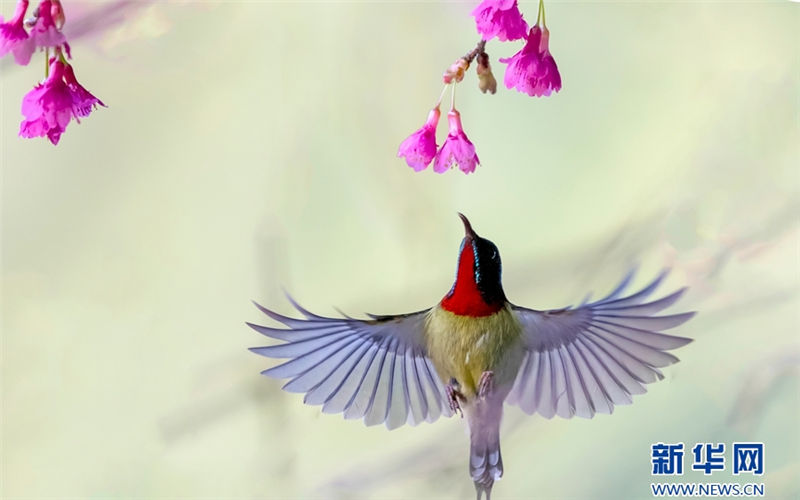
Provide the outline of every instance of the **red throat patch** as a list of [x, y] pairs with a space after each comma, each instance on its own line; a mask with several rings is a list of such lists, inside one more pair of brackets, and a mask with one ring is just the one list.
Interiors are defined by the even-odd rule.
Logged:
[[460, 255], [456, 279], [453, 289], [442, 300], [440, 304], [443, 309], [458, 315], [476, 317], [489, 316], [502, 309], [503, 304], [490, 305], [485, 302], [477, 286], [474, 269], [475, 261], [474, 249], [471, 242], [466, 242]]

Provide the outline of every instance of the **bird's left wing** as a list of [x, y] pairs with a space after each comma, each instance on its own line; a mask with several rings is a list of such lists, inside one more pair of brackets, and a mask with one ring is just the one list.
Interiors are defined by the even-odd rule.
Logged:
[[539, 413], [547, 418], [558, 415], [567, 419], [575, 415], [589, 419], [596, 413], [612, 413], [614, 405], [632, 403], [632, 395], [646, 392], [644, 385], [664, 378], [658, 368], [677, 362], [678, 358], [665, 352], [690, 343], [691, 339], [663, 334], [659, 332], [678, 326], [692, 317], [694, 313], [654, 316], [676, 302], [686, 289], [680, 290], [655, 301], [648, 298], [666, 276], [665, 271], [645, 288], [625, 297], [624, 291], [632, 278], [632, 272], [605, 298], [573, 308], [543, 311], [511, 306], [523, 328], [523, 342], [526, 352], [513, 387], [505, 401], [519, 406], [528, 414]]
[[279, 345], [251, 348], [253, 352], [271, 358], [285, 358], [290, 360], [261, 373], [275, 378], [292, 379], [282, 388], [290, 392], [305, 393], [304, 403], [314, 405], [323, 405], [322, 411], [326, 413], [343, 413], [346, 419], [363, 418], [367, 425], [385, 424], [390, 430], [406, 423], [415, 425], [423, 421], [433, 422], [442, 415], [451, 416], [449, 406], [445, 402], [444, 388], [426, 353], [423, 328], [427, 310], [409, 314], [393, 316], [371, 316], [367, 321], [351, 318], [329, 318], [316, 315], [306, 310], [289, 298], [293, 305], [306, 318], [300, 319], [286, 317], [256, 304], [259, 309], [272, 319], [284, 324], [288, 328], [275, 328], [247, 323], [250, 327], [269, 337], [287, 342]]

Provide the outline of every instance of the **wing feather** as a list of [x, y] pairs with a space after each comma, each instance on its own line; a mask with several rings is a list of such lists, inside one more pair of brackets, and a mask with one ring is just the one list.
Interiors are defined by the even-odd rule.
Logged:
[[659, 331], [673, 328], [682, 324], [690, 319], [695, 313], [688, 313], [665, 316], [657, 316], [653, 317], [643, 316], [630, 316], [603, 314], [599, 313], [595, 315], [598, 323], [604, 323], [626, 327], [651, 331]]
[[588, 339], [578, 338], [576, 344], [582, 353], [595, 374], [609, 401], [614, 404], [628, 404], [632, 403], [631, 394], [627, 391], [626, 387], [619, 379], [612, 370], [602, 359], [596, 352]]
[[376, 381], [364, 389], [371, 389], [364, 421], [367, 426], [375, 425], [386, 421], [388, 410], [388, 403], [390, 399], [392, 390], [392, 378], [394, 356], [392, 354], [394, 339], [387, 339], [389, 344], [383, 352], [376, 373]]
[[357, 342], [346, 340], [338, 343], [338, 347], [328, 355], [318, 364], [310, 367], [282, 387], [288, 392], [299, 393], [306, 393], [318, 386], [333, 373], [336, 368], [340, 366], [350, 352], [350, 348]]
[[346, 419], [363, 418], [366, 425], [385, 424], [390, 430], [406, 423], [413, 425], [425, 420], [433, 422], [441, 415], [450, 416], [449, 408], [443, 405], [444, 389], [426, 354], [423, 329], [427, 310], [404, 315], [392, 316], [367, 315], [372, 319], [361, 320], [349, 317], [329, 318], [315, 314], [304, 308], [287, 294], [287, 299], [304, 318], [294, 318], [277, 313], [257, 304], [258, 309], [274, 321], [282, 323], [284, 328], [247, 323], [252, 328], [265, 336], [284, 342], [276, 345], [251, 348], [254, 353], [271, 358], [286, 359], [283, 363], [263, 371], [264, 375], [290, 380], [282, 387], [289, 392], [305, 393], [304, 403], [321, 406], [324, 413], [343, 413]]
[[654, 316], [677, 302], [686, 292], [683, 288], [661, 298], [650, 300], [651, 296], [668, 274], [665, 270], [640, 291], [625, 296], [625, 290], [633, 279], [633, 272], [629, 273], [615, 289], [602, 299], [592, 302], [587, 298], [579, 307], [545, 311], [539, 311], [515, 306], [511, 306], [523, 328], [526, 353], [506, 402], [519, 405], [528, 414], [537, 412], [548, 419], [556, 415], [566, 418], [576, 416], [590, 418], [597, 413], [612, 413], [614, 405], [632, 403], [632, 395], [645, 393], [645, 385], [664, 378], [660, 368], [676, 363], [679, 359], [666, 351], [688, 344], [692, 339], [661, 333], [687, 322], [694, 312]]
[[629, 305], [601, 305], [597, 307], [598, 315], [608, 312], [623, 310], [628, 313], [632, 313], [640, 315], [649, 315], [657, 313], [669, 307], [675, 303], [683, 296], [688, 288], [684, 287], [673, 293], [660, 299], [645, 304]]
[[541, 390], [542, 377], [541, 376], [543, 363], [541, 353], [537, 352], [529, 352], [529, 366], [526, 368], [530, 378], [524, 383], [525, 391], [522, 393], [520, 406], [525, 411], [532, 414], [537, 409], [539, 394]]
[[553, 351], [553, 357], [556, 364], [557, 381], [556, 388], [558, 396], [556, 406], [558, 415], [564, 418], [571, 418], [575, 413], [574, 389], [570, 382], [570, 378], [568, 372], [568, 366], [563, 358], [562, 353], [563, 345], [557, 349]]
[[580, 344], [576, 342], [568, 347], [569, 352], [584, 383], [584, 387], [588, 398], [591, 402], [591, 407], [594, 413], [610, 413], [614, 410], [610, 398], [595, 370], [589, 363], [581, 348]]
[[599, 325], [589, 327], [589, 331], [600, 336], [628, 354], [643, 364], [652, 367], [663, 367], [677, 362], [678, 358], [673, 355], [650, 346], [644, 343], [637, 341], [625, 336], [616, 335]]
[[304, 339], [293, 342], [271, 346], [252, 348], [249, 350], [263, 356], [275, 358], [297, 358], [308, 355], [320, 349], [322, 349], [349, 337], [347, 330], [335, 330], [330, 333]]
[[265, 375], [277, 378], [293, 378], [320, 364], [326, 358], [347, 342], [347, 339], [338, 339], [328, 344], [324, 345], [292, 359], [282, 364], [261, 372]]
[[324, 403], [322, 411], [325, 413], [343, 413], [348, 407], [360, 385], [374, 357], [378, 353], [379, 345], [364, 343], [364, 350], [360, 352], [358, 359], [345, 376], [340, 384]]
[[562, 357], [566, 361], [569, 366], [568, 372], [570, 375], [571, 384], [574, 389], [574, 399], [575, 415], [585, 418], [591, 418], [596, 412], [592, 398], [589, 392], [585, 381], [577, 365], [575, 358], [572, 353], [571, 346], [562, 346], [564, 353]]
[[639, 383], [646, 384], [659, 380], [651, 369], [646, 364], [603, 336], [598, 334], [591, 328], [588, 332], [610, 357], [614, 361], [618, 363], [626, 373]]
[[556, 379], [555, 370], [552, 361], [553, 352], [549, 350], [542, 353], [543, 360], [542, 372], [543, 372], [541, 392], [538, 394], [537, 405], [539, 409], [539, 413], [546, 418], [552, 418], [556, 413], [556, 405], [558, 394], [555, 387]]
[[636, 273], [630, 272], [624, 281], [617, 287], [618, 293], [613, 300], [604, 299], [595, 303], [595, 305], [604, 307], [613, 306], [619, 307], [639, 304], [658, 288], [661, 283], [669, 274], [669, 270], [664, 270], [649, 284], [644, 288], [638, 292], [623, 298], [617, 298], [624, 290], [630, 282]]
[[391, 392], [387, 409], [388, 411], [386, 422], [387, 428], [392, 429], [402, 426], [407, 421], [408, 415], [407, 390], [407, 382], [404, 378], [403, 374], [405, 365], [404, 358], [405, 349], [401, 352], [396, 352], [393, 362], [393, 366]]
[[323, 405], [329, 401], [343, 384], [345, 380], [357, 363], [361, 356], [368, 346], [363, 343], [353, 342], [348, 346], [346, 355], [336, 367], [314, 387], [307, 392], [304, 398], [304, 403], [312, 405]]
[[413, 419], [409, 424], [416, 425], [425, 420], [428, 415], [428, 405], [424, 390], [417, 370], [416, 361], [415, 349], [409, 345], [410, 355], [407, 355], [405, 360], [409, 383], [408, 383], [410, 414]]
[[373, 399], [374, 389], [377, 385], [385, 357], [387, 346], [381, 344], [387, 344], [389, 339], [383, 339], [373, 354], [350, 400], [347, 404], [344, 413], [344, 419], [351, 419], [364, 417], [371, 407]]
[[424, 369], [426, 377], [426, 392], [428, 405], [430, 410], [428, 420], [430, 422], [437, 420], [441, 415], [452, 416], [448, 406], [443, 404], [445, 400], [444, 390], [443, 386], [436, 375], [435, 369], [429, 359], [424, 357], [418, 357], [418, 361]]
[[519, 370], [520, 372], [520, 376], [516, 377], [513, 385], [506, 398], [506, 401], [511, 404], [521, 404], [522, 395], [529, 382], [529, 377], [526, 375], [522, 375], [522, 373], [526, 373], [529, 368], [531, 353], [526, 352], [523, 357]]

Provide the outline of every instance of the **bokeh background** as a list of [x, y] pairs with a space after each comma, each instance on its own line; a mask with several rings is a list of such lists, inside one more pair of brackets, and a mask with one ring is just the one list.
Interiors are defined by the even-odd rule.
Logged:
[[[245, 350], [266, 341], [243, 323], [264, 320], [249, 299], [289, 313], [282, 286], [319, 314], [404, 312], [432, 306], [450, 287], [463, 230], [455, 212], [465, 212], [478, 232], [497, 243], [504, 259], [506, 293], [516, 303], [546, 309], [576, 302], [590, 289], [603, 294], [635, 263], [640, 264], [639, 286], [664, 266], [674, 269], [664, 291], [687, 284], [692, 289], [676, 309], [701, 312], [677, 332], [697, 340], [677, 353], [683, 361], [665, 370], [666, 379], [613, 414], [589, 420], [545, 420], [509, 407], [502, 432], [506, 475], [495, 487], [495, 498], [649, 498], [651, 443], [765, 441], [767, 498], [797, 498], [800, 494], [800, 312], [800, 197], [800, 5], [784, 2], [547, 2], [551, 45], [565, 84], [557, 96], [540, 100], [501, 88], [495, 96], [480, 95], [471, 70], [457, 93], [457, 106], [483, 163], [474, 175], [414, 173], [395, 155], [398, 143], [421, 124], [441, 89], [440, 72], [478, 41], [469, 13], [475, 2], [64, 2], [77, 77], [109, 106], [70, 126], [59, 145], [16, 138], [22, 97], [43, 74], [42, 55], [22, 69], [2, 60], [0, 141], [2, 168], [2, 494], [3, 498], [79, 497], [172, 498], [470, 498], [474, 491], [467, 474], [467, 437], [458, 418], [387, 432], [301, 405], [301, 396], [281, 392], [279, 382], [258, 375], [270, 362]], [[487, 45], [500, 81], [505, 67], [495, 60], [518, 51], [519, 42]], [[688, 471], [681, 481], [734, 482], [730, 467], [709, 479]], [[529, 21], [535, 19], [536, 2], [520, 4]], [[5, 0], [0, 7], [8, 18], [15, 2]]]

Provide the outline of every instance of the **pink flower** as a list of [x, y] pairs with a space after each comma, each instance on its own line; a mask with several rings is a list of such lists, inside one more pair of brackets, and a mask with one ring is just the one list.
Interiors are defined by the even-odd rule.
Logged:
[[[56, 25], [53, 18], [53, 6], [51, 0], [42, 0], [37, 8], [38, 12], [38, 17], [30, 35], [33, 40], [35, 47], [55, 47], [65, 43], [66, 39]], [[58, 14], [61, 4], [57, 4], [59, 8], [55, 9]]]
[[64, 131], [72, 118], [74, 105], [73, 96], [63, 78], [65, 65], [54, 57], [50, 66], [50, 74], [44, 83], [38, 85], [24, 96], [22, 104], [22, 113], [25, 117], [20, 126], [19, 136], [28, 138], [47, 136], [54, 145], [58, 143], [61, 135]]
[[17, 64], [27, 65], [30, 61], [33, 52], [35, 48], [29, 36], [24, 27], [24, 18], [29, 2], [28, 0], [19, 0], [13, 17], [7, 23], [3, 23], [3, 19], [0, 15], [0, 58], [11, 51]]
[[484, 0], [472, 11], [472, 16], [475, 17], [477, 30], [484, 40], [489, 40], [496, 36], [502, 41], [522, 39], [528, 30], [528, 26], [518, 8], [517, 0]]
[[106, 105], [82, 86], [76, 79], [72, 66], [67, 64], [64, 70], [64, 79], [72, 96], [73, 102], [73, 113], [77, 122], [79, 117], [85, 117], [89, 115], [94, 108], [95, 110], [98, 104], [105, 107]]
[[417, 172], [425, 169], [431, 162], [436, 154], [437, 148], [435, 134], [440, 115], [439, 107], [438, 106], [430, 111], [426, 123], [418, 130], [403, 141], [399, 147], [397, 157], [405, 157], [406, 163]]
[[520, 51], [510, 58], [500, 58], [500, 62], [508, 64], [505, 74], [504, 82], [507, 88], [514, 88], [531, 96], [549, 96], [553, 91], [558, 92], [561, 88], [561, 78], [556, 64], [549, 50], [549, 31], [546, 27], [542, 29], [536, 24], [529, 32], [525, 45]]
[[62, 5], [61, 6], [60, 0], [51, 0], [51, 7], [50, 12], [54, 23], [58, 30], [62, 29], [65, 22], [65, 17]]
[[22, 107], [22, 113], [25, 117], [20, 126], [19, 136], [27, 138], [47, 136], [54, 145], [58, 143], [61, 135], [74, 116], [77, 122], [78, 118], [88, 116], [92, 110], [97, 104], [105, 106], [102, 102], [80, 85], [76, 79], [72, 67], [56, 57], [51, 59], [49, 76], [43, 83], [38, 85], [23, 98]]
[[436, 154], [434, 161], [434, 171], [438, 173], [443, 173], [453, 167], [458, 167], [466, 174], [472, 173], [480, 162], [476, 154], [474, 145], [468, 139], [463, 130], [459, 112], [454, 109], [448, 113], [449, 129], [449, 133], [447, 138], [444, 143]]

